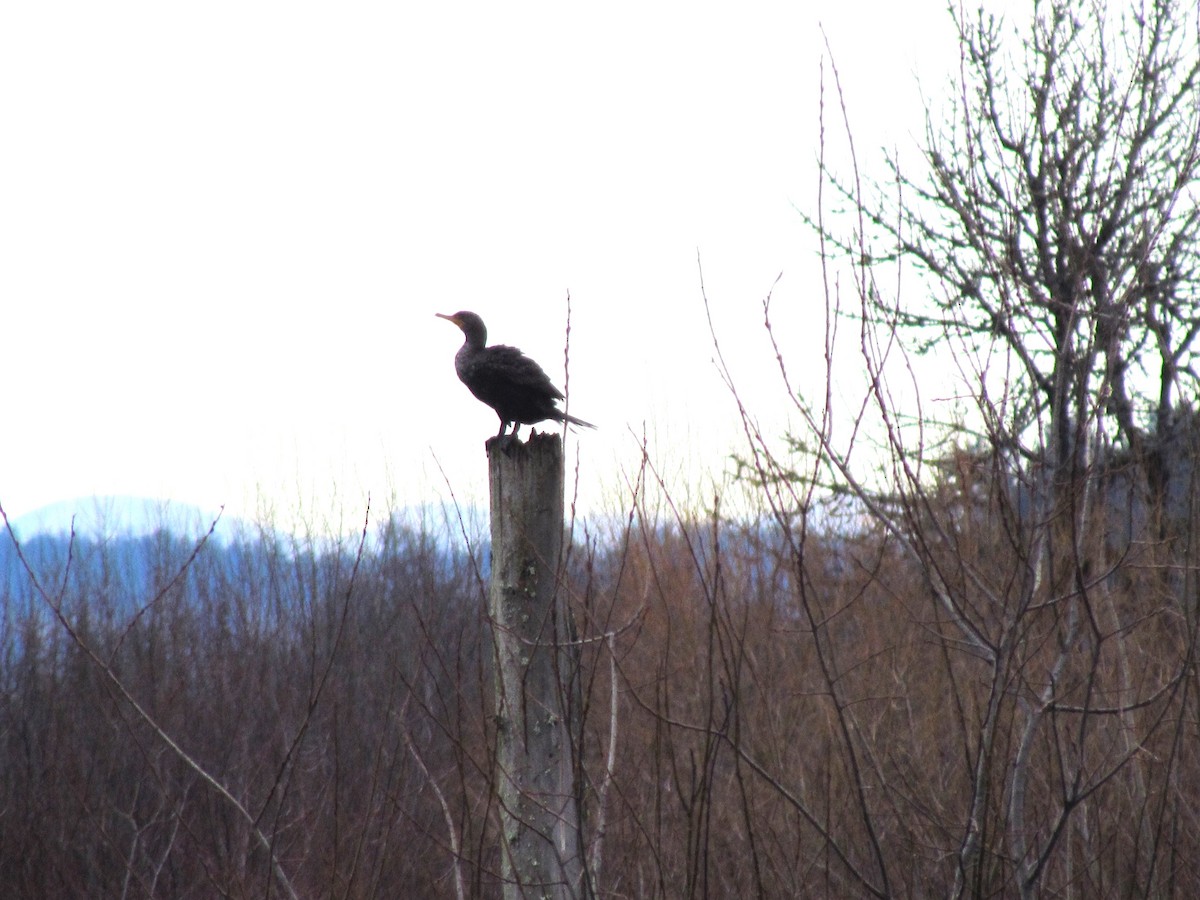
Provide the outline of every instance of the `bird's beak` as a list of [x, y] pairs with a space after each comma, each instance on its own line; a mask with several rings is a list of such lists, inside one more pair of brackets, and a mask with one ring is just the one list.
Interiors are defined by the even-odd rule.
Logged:
[[448, 320], [457, 325], [461, 324], [458, 319], [455, 315], [449, 315], [438, 313], [434, 316]]

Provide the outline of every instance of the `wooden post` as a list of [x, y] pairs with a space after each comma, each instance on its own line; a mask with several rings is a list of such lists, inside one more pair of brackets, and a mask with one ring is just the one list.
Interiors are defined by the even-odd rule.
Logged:
[[497, 785], [502, 833], [502, 869], [505, 900], [530, 897], [571, 898], [583, 896], [583, 867], [569, 721], [579, 710], [569, 699], [570, 685], [576, 676], [577, 647], [570, 642], [569, 612], [557, 582], [563, 528], [564, 465], [561, 438], [552, 434], [533, 434], [526, 443], [496, 438], [488, 442], [492, 550], [489, 607], [494, 645], [497, 730]]

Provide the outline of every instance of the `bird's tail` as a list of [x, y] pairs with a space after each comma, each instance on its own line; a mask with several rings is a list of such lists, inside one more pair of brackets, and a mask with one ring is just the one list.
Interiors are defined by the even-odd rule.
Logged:
[[595, 425], [591, 423], [566, 414], [561, 414], [561, 421], [578, 426], [595, 429]]

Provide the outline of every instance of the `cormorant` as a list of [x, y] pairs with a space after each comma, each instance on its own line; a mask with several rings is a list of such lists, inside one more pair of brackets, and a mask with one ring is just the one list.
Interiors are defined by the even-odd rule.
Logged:
[[476, 397], [494, 409], [502, 423], [497, 437], [504, 436], [510, 422], [514, 426], [511, 436], [515, 437], [521, 423], [532, 425], [545, 420], [553, 420], [590, 428], [596, 427], [590, 423], [566, 414], [557, 408], [557, 401], [565, 399], [540, 366], [516, 348], [504, 345], [486, 346], [486, 327], [482, 319], [474, 312], [460, 311], [451, 315], [435, 314], [457, 325], [465, 334], [465, 342], [455, 355], [455, 369], [459, 378]]

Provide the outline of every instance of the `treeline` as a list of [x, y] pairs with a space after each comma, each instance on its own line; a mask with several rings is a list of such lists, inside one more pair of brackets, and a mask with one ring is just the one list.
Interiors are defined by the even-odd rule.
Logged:
[[[479, 587], [471, 566], [431, 536], [388, 525], [372, 534], [374, 550], [265, 536], [201, 546], [164, 534], [103, 542], [40, 539], [22, 548], [28, 571], [6, 536], [0, 749], [0, 880], [7, 896], [266, 896], [290, 882], [299, 895], [384, 896], [405, 887], [431, 886], [447, 869], [436, 861], [437, 834], [429, 825], [428, 788], [407, 742], [440, 763], [455, 756], [447, 746], [478, 746], [469, 729], [481, 728]], [[480, 775], [463, 770], [470, 784]]]
[[[580, 640], [580, 726], [576, 755], [588, 858], [586, 893], [602, 896], [938, 896], [955, 891], [965, 839], [978, 834], [974, 896], [1015, 894], [1019, 842], [1046, 851], [1040, 878], [1047, 890], [1075, 896], [1193, 896], [1200, 888], [1200, 838], [1194, 800], [1199, 791], [1195, 563], [1177, 566], [1179, 547], [1142, 534], [1130, 544], [1097, 547], [1086, 589], [1093, 636], [1063, 650], [1065, 597], [1079, 586], [1049, 584], [1040, 607], [1020, 610], [971, 584], [974, 568], [1012, 584], [1022, 564], [1013, 535], [1041, 525], [1005, 516], [1005, 493], [985, 490], [981, 460], [960, 454], [930, 492], [929, 515], [956, 525], [948, 546], [928, 548], [954, 594], [973, 606], [983, 646], [1007, 647], [1002, 669], [972, 642], [896, 536], [866, 523], [808, 530], [803, 518], [763, 516], [747, 525], [710, 513], [657, 519], [633, 498], [628, 524], [596, 534], [579, 525], [563, 570]], [[23, 548], [31, 571], [8, 555], [0, 670], [0, 880], [10, 897], [498, 896], [501, 890], [489, 633], [479, 555], [447, 537], [384, 522], [363, 543], [294, 542], [264, 534], [239, 543], [196, 545], [169, 537]], [[1035, 731], [1024, 725], [1051, 683], [1055, 690]], [[1020, 623], [1019, 641], [1004, 643], [1006, 622]]]

